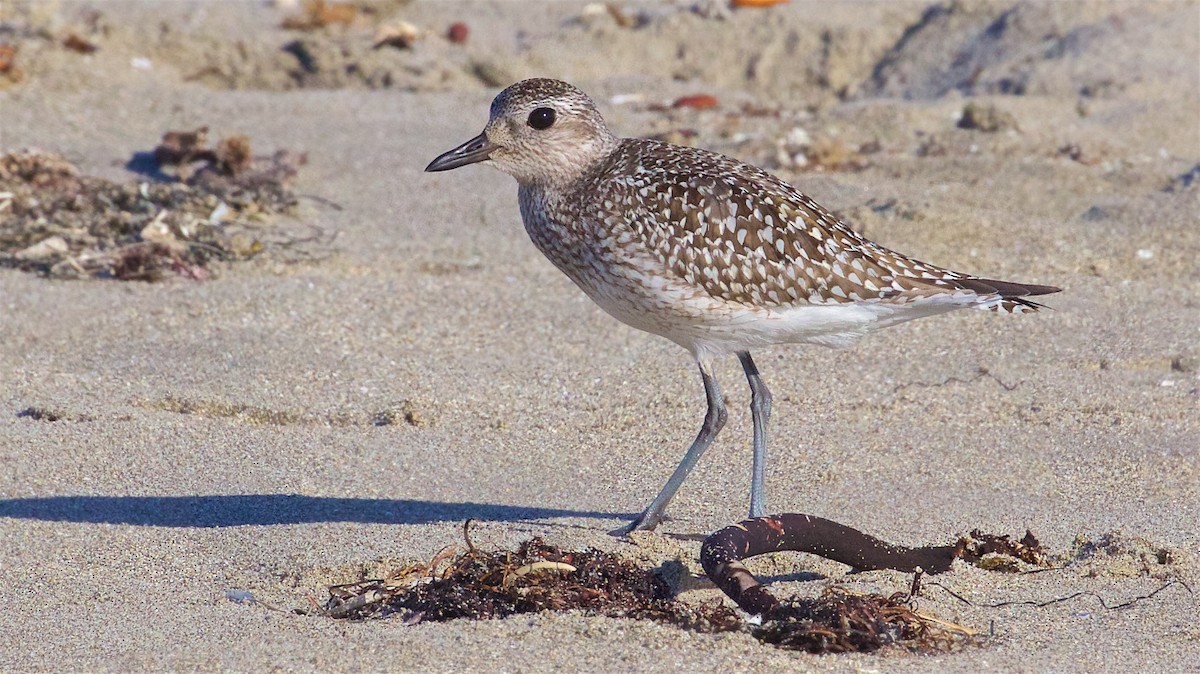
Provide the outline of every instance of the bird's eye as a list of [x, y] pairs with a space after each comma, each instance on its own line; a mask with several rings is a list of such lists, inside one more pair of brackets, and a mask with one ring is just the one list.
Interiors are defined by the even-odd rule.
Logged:
[[556, 118], [556, 114], [554, 109], [545, 107], [540, 107], [533, 110], [529, 115], [527, 122], [529, 126], [537, 130], [543, 130], [552, 126]]

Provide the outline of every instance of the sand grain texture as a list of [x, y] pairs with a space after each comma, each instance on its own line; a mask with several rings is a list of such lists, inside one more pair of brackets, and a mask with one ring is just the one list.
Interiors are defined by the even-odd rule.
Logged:
[[[333, 671], [1167, 671], [1200, 667], [1197, 599], [1176, 588], [1117, 612], [1084, 598], [1045, 607], [970, 608], [931, 588], [921, 609], [996, 634], [979, 647], [933, 657], [894, 652], [823, 657], [777, 651], [743, 635], [701, 635], [649, 623], [562, 614], [405, 627], [398, 620], [348, 623], [232, 603], [224, 594], [237, 588], [289, 610], [376, 569], [372, 560], [429, 559], [476, 517], [475, 542], [510, 547], [536, 533], [562, 547], [592, 545], [648, 561], [695, 560], [700, 543], [653, 535], [628, 544], [606, 536], [658, 490], [700, 422], [704, 401], [688, 356], [672, 344], [618, 325], [578, 293], [525, 239], [510, 177], [478, 167], [433, 176], [421, 173], [428, 160], [479, 131], [498, 86], [532, 74], [568, 79], [589, 91], [622, 135], [669, 134], [770, 167], [881, 243], [949, 268], [1065, 288], [1040, 315], [1007, 318], [969, 311], [894, 327], [845, 352], [781, 347], [755, 356], [775, 395], [768, 508], [829, 517], [900, 545], [944, 543], [975, 527], [1018, 535], [1031, 528], [1050, 549], [1070, 555], [1077, 537], [1126, 536], [1065, 570], [1022, 577], [959, 567], [940, 581], [978, 603], [1095, 592], [1115, 603], [1151, 591], [1170, 576], [1196, 582], [1200, 512], [1200, 10], [1195, 3], [968, 3], [931, 11], [924, 3], [793, 3], [708, 19], [670, 3], [628, 6], [634, 28], [575, 3], [361, 2], [358, 24], [303, 33], [278, 27], [288, 11], [260, 3], [38, 2], [1, 8], [23, 77], [0, 85], [0, 152], [35, 147], [63, 154], [88, 175], [143, 180], [125, 165], [168, 130], [210, 126], [214, 137], [245, 133], [257, 148], [308, 152], [295, 189], [306, 197], [295, 220], [338, 233], [326, 256], [306, 262], [261, 260], [220, 267], [210, 282], [55, 281], [0, 268], [0, 669], [5, 671], [258, 670]], [[733, 358], [717, 370], [730, 401], [731, 423], [680, 493], [662, 533], [706, 534], [743, 517], [750, 469], [749, 397]], [[752, 564], [777, 594], [819, 594], [826, 581], [886, 594], [908, 588], [906, 575], [879, 571], [848, 577], [840, 564], [799, 556]], [[404, 20], [428, 31], [410, 50], [369, 48], [377, 26]], [[991, 133], [956, 126], [968, 100], [1010, 115], [1015, 125]], [[815, 171], [838, 143], [862, 157], [861, 167]], [[283, 47], [300, 39], [319, 57], [314, 73]], [[58, 41], [73, 30], [99, 47], [89, 55], [63, 48]], [[675, 98], [713, 94], [715, 109], [669, 108]], [[471, 26], [463, 45], [441, 37], [455, 20]], [[1143, 552], [1169, 549], [1169, 565]]]

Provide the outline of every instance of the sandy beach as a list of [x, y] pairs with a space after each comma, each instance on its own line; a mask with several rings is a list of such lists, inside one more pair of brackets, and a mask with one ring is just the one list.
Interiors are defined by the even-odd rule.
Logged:
[[[800, 672], [1001, 672], [1200, 671], [1199, 599], [1179, 584], [1121, 609], [1106, 610], [1180, 579], [1200, 592], [1200, 12], [1197, 2], [793, 2], [731, 11], [725, 3], [448, 2], [363, 0], [348, 21], [307, 30], [281, 27], [303, 4], [149, 1], [4, 3], [0, 44], [15, 45], [14, 72], [0, 73], [0, 154], [32, 148], [64, 156], [84, 174], [123, 183], [151, 180], [130, 159], [152, 150], [166, 131], [209, 127], [212, 139], [243, 133], [261, 155], [284, 149], [307, 155], [294, 184], [299, 206], [263, 225], [305, 243], [214, 266], [204, 281], [173, 275], [156, 282], [61, 278], [0, 266], [0, 671]], [[503, 549], [536, 535], [564, 548], [594, 546], [657, 567], [681, 564], [698, 575], [699, 537], [745, 517], [750, 469], [749, 394], [735, 357], [719, 363], [731, 421], [672, 504], [670, 522], [627, 540], [607, 535], [643, 508], [675, 466], [704, 415], [704, 396], [690, 356], [674, 344], [614, 322], [539, 254], [522, 229], [513, 179], [483, 166], [423, 174], [430, 159], [480, 132], [498, 90], [531, 75], [566, 79], [589, 93], [616, 132], [707, 147], [768, 168], [883, 245], [955, 270], [1064, 288], [1037, 315], [1003, 316], [965, 310], [876, 333], [848, 351], [782, 346], [754, 354], [774, 395], [769, 510], [825, 516], [897, 544], [944, 544], [973, 529], [1020, 536], [1030, 529], [1061, 563], [1044, 573], [1010, 574], [959, 564], [916, 599], [919, 610], [980, 632], [977, 642], [937, 655], [903, 650], [817, 656], [777, 649], [742, 633], [702, 634], [655, 622], [552, 613], [407, 625], [398, 619], [343, 621], [292, 612], [326, 602], [329, 585], [358, 580], [462, 542], [463, 520], [475, 519], [474, 544]], [[908, 573], [862, 572], [811, 555], [783, 554], [749, 563], [779, 595], [817, 596], [829, 585], [886, 595], [908, 590]], [[717, 601], [721, 592], [693, 577], [679, 599]], [[372, 47], [383, 27], [413, 32], [408, 46]], [[464, 42], [445, 37], [455, 21], [470, 28]], [[716, 106], [672, 105], [702, 93]], [[250, 592], [259, 603], [231, 602], [229, 591]], [[64, 47], [72, 34], [96, 49]]]

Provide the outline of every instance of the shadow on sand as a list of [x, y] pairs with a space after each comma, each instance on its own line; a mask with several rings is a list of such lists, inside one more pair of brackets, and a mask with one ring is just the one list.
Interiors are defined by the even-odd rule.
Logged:
[[253, 494], [247, 495], [171, 496], [65, 496], [7, 499], [0, 500], [0, 517], [72, 522], [203, 528], [254, 525], [280, 525], [325, 522], [351, 522], [381, 524], [415, 524], [472, 519], [488, 521], [514, 521], [566, 517], [606, 519], [632, 519], [632, 514], [476, 503], [453, 503], [417, 500], [318, 497], [288, 494]]

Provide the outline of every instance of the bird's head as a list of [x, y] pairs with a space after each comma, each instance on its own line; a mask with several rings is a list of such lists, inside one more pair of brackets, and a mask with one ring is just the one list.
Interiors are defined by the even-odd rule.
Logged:
[[481, 134], [436, 158], [426, 167], [426, 171], [443, 171], [474, 163], [485, 162], [511, 175], [521, 184], [544, 185], [563, 184], [578, 178], [592, 165], [607, 156], [619, 141], [610, 131], [590, 98], [580, 90], [562, 81], [540, 78], [523, 80], [505, 89], [492, 101], [488, 123]]

